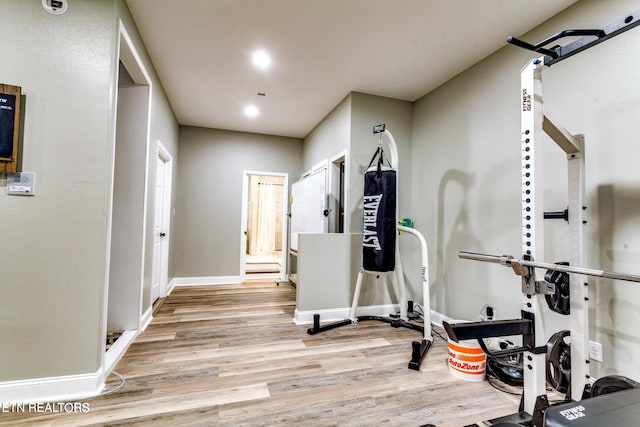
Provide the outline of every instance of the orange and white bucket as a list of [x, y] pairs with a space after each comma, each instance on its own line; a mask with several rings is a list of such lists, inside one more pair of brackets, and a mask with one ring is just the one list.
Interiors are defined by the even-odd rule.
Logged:
[[486, 355], [480, 347], [477, 341], [472, 340], [462, 341], [456, 343], [449, 339], [448, 342], [448, 358], [449, 372], [456, 378], [468, 381], [477, 382], [484, 380], [486, 368]]

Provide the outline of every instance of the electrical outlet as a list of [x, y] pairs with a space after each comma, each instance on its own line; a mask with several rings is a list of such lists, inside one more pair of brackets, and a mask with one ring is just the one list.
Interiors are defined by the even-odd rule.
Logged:
[[494, 310], [492, 306], [487, 306], [486, 309], [486, 316], [488, 320], [493, 320], [494, 316]]
[[589, 342], [589, 353], [590, 359], [595, 360], [593, 361], [603, 362], [602, 344], [598, 342], [590, 341]]

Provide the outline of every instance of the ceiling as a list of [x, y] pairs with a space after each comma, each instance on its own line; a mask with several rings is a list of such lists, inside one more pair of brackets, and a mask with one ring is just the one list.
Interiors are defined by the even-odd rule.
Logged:
[[[578, 0], [230, 0], [126, 0], [180, 124], [303, 138], [351, 91], [414, 101], [480, 60], [504, 46], [508, 35], [520, 36]], [[272, 66], [266, 71], [257, 70], [251, 63], [251, 53], [257, 49], [265, 49], [272, 56]], [[250, 103], [260, 110], [254, 119], [243, 115], [243, 108]]]

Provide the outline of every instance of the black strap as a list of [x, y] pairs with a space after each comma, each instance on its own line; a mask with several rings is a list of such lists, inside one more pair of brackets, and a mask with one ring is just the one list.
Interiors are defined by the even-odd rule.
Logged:
[[[381, 168], [383, 164], [383, 159], [387, 157], [384, 155], [384, 151], [381, 146], [379, 146], [371, 159], [371, 160], [367, 168], [367, 169], [371, 167], [377, 156], [378, 158], [378, 173], [382, 172], [381, 171]], [[391, 166], [389, 159], [386, 160], [388, 164], [390, 168]]]
[[381, 151], [382, 149], [379, 145], [376, 151], [371, 159], [371, 160], [367, 168], [370, 168], [376, 158]]

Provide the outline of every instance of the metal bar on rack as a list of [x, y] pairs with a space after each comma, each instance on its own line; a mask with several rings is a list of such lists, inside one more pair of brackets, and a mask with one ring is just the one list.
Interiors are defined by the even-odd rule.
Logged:
[[640, 276], [624, 273], [611, 272], [583, 267], [573, 266], [525, 260], [519, 260], [507, 255], [495, 255], [474, 253], [470, 252], [460, 251], [458, 255], [460, 258], [500, 264], [510, 267], [512, 263], [517, 263], [523, 266], [536, 268], [540, 268], [562, 272], [580, 274], [597, 277], [635, 282], [640, 282]]

